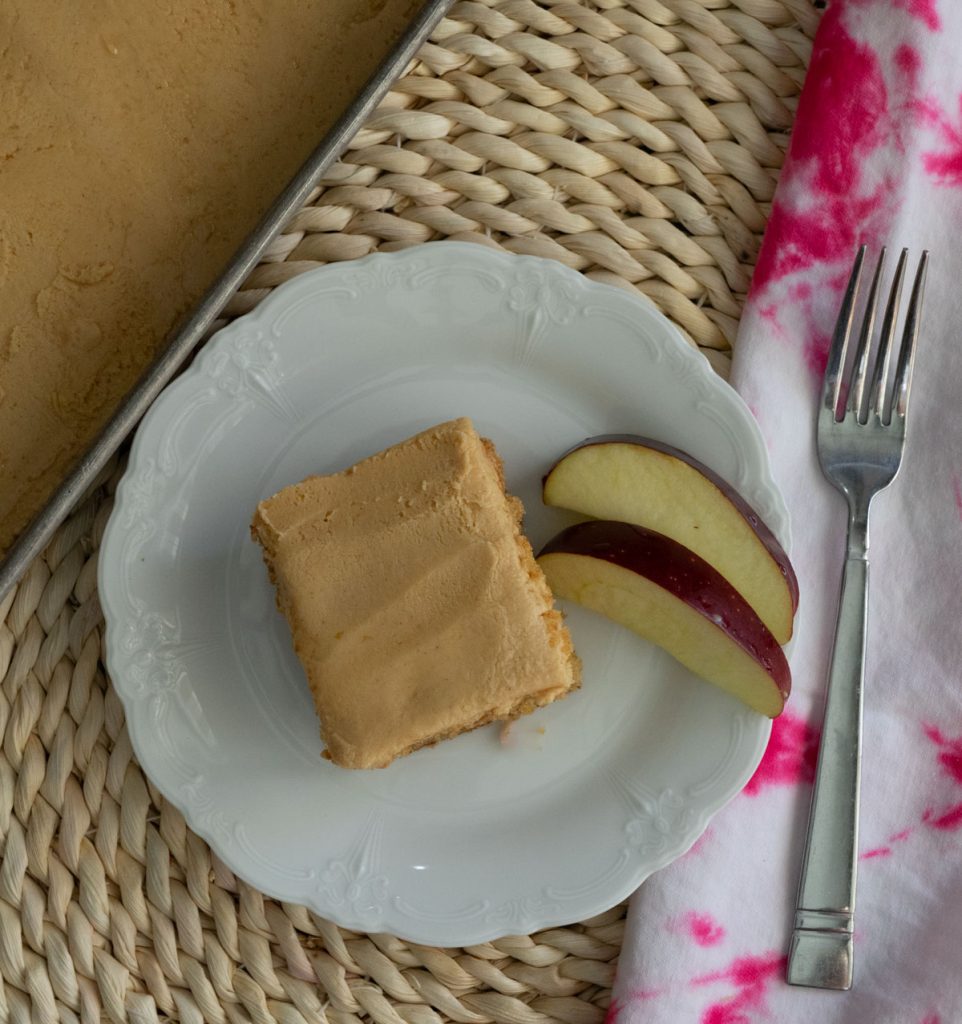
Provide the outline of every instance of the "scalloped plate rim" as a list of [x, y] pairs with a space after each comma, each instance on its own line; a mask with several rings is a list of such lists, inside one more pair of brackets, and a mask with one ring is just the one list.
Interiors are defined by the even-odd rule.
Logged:
[[[318, 282], [346, 273], [353, 275], [373, 264], [400, 263], [426, 256], [429, 260], [443, 247], [445, 267], [455, 266], [458, 258], [492, 260], [492, 266], [517, 267], [523, 263], [559, 277], [602, 302], [623, 302], [674, 344], [679, 357], [718, 394], [724, 394], [751, 441], [755, 473], [767, 490], [779, 522], [773, 527], [787, 550], [791, 549], [787, 509], [772, 479], [769, 455], [760, 430], [743, 399], [716, 374], [703, 354], [691, 346], [662, 314], [640, 298], [614, 287], [592, 280], [557, 262], [497, 251], [468, 242], [431, 242], [394, 253], [374, 253], [349, 263], [329, 265], [304, 273], [274, 289], [255, 309], [221, 329], [202, 348], [192, 366], [165, 389], [140, 423], [101, 543], [98, 566], [98, 588], [107, 626], [105, 636], [106, 661], [112, 680], [117, 679], [110, 667], [123, 661], [119, 648], [119, 623], [123, 620], [104, 556], [114, 545], [129, 483], [167, 409], [229, 341], [243, 331], [268, 325], [296, 296]], [[443, 934], [413, 919], [393, 920], [388, 912], [379, 928], [418, 943], [453, 946], [474, 945], [507, 934], [525, 934], [594, 916], [624, 899], [648, 877], [686, 853], [706, 829], [710, 819], [742, 789], [755, 770], [767, 745], [772, 723], [762, 720], [746, 761], [714, 798], [702, 802], [691, 825], [659, 854], [634, 867], [627, 877], [603, 896], [572, 902], [555, 913], [519, 915], [507, 927], [480, 927], [460, 935]], [[128, 729], [135, 755], [154, 786], [183, 814], [188, 825], [209, 844], [226, 866], [241, 878], [252, 878], [239, 849], [224, 844], [214, 829], [168, 785], [168, 780], [147, 770], [153, 758], [143, 716], [131, 713], [133, 697], [114, 681], [114, 687], [125, 708]], [[371, 924], [341, 908], [336, 910], [261, 879], [250, 881], [272, 898], [301, 902], [346, 929], [369, 931]]]

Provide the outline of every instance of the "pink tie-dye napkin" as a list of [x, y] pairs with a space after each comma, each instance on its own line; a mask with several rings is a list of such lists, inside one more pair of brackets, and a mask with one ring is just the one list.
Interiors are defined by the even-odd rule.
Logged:
[[[962, 0], [836, 0], [823, 16], [794, 132], [739, 338], [733, 381], [756, 415], [769, 446], [775, 475], [791, 511], [801, 602], [792, 660], [794, 691], [755, 777], [686, 856], [644, 884], [634, 897], [609, 1020], [624, 1024], [955, 1024], [962, 1021], [962, 387]], [[880, 245], [911, 248], [911, 273], [923, 247], [932, 251], [906, 450], [901, 475], [872, 508], [871, 599], [865, 702], [861, 831], [854, 988], [848, 994], [793, 988], [783, 978], [816, 755], [844, 544], [845, 504], [819, 472], [814, 449], [814, 409], [832, 327], [857, 244]]]

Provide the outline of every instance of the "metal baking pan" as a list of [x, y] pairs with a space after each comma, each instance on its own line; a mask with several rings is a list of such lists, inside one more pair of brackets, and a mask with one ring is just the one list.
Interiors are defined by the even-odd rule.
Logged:
[[454, 0], [426, 0], [378, 69], [298, 171], [187, 318], [176, 327], [170, 341], [118, 407], [111, 419], [54, 493], [50, 500], [15, 542], [0, 565], [0, 601], [47, 544], [70, 510], [203, 338], [211, 324], [260, 259], [266, 248], [293, 214], [303, 205], [313, 187], [338, 157], [434, 28]]

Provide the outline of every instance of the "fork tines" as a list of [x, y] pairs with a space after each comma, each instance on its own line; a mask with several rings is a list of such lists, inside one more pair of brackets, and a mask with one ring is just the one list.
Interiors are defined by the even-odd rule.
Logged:
[[[882, 248], [873, 277], [858, 337], [856, 352], [850, 369], [846, 361], [861, 277], [867, 247], [863, 244], [858, 251], [847, 286], [830, 348], [824, 379], [822, 405], [823, 413], [838, 421], [850, 416], [859, 423], [866, 424], [872, 412], [883, 425], [890, 425], [893, 413], [904, 423], [908, 405], [921, 305], [928, 259], [928, 250], [921, 254], [898, 347], [894, 345], [901, 292], [908, 255], [908, 249], [902, 250], [890, 288], [877, 345], [873, 346], [879, 291], [883, 273], [886, 251]], [[845, 407], [839, 410], [839, 402], [845, 394]], [[895, 375], [890, 369], [897, 353]]]

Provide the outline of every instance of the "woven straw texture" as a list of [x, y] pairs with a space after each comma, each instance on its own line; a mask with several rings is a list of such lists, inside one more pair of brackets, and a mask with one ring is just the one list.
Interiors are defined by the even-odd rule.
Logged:
[[[770, 205], [818, 19], [812, 0], [596, 0], [581, 2], [464, 0], [452, 11], [310, 201], [292, 220], [227, 309], [228, 317], [248, 311], [276, 285], [314, 266], [445, 237], [550, 257], [651, 299], [726, 373], [739, 314]], [[548, 1021], [594, 1024], [604, 1018], [623, 931], [624, 905], [585, 923], [463, 949], [417, 947], [388, 936], [350, 934], [298, 907], [273, 902], [234, 877], [151, 786], [133, 757], [121, 709], [101, 663], [103, 621], [96, 593], [97, 548], [123, 462], [115, 459], [0, 610], [0, 1022], [236, 1022], [424, 1024], [536, 1024]]]

